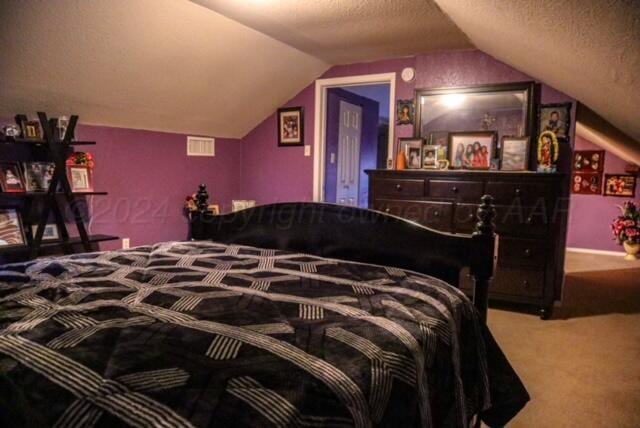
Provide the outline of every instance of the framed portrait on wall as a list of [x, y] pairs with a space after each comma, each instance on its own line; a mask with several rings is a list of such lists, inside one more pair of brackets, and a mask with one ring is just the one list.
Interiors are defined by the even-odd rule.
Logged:
[[538, 114], [539, 124], [538, 136], [547, 131], [553, 132], [556, 136], [558, 140], [568, 141], [571, 122], [570, 111], [572, 104], [570, 103], [559, 103], [555, 104], [540, 105]]
[[304, 144], [304, 111], [303, 107], [293, 107], [289, 108], [281, 108], [277, 110], [278, 132], [278, 146], [282, 147], [303, 146]]
[[598, 195], [602, 193], [602, 173], [598, 172], [573, 172], [571, 193], [577, 194]]
[[604, 150], [577, 150], [574, 152], [573, 167], [573, 171], [588, 172], [603, 171], [605, 152]]
[[26, 245], [26, 240], [21, 220], [16, 209], [12, 209], [0, 208], [0, 248], [13, 246]]
[[528, 169], [529, 153], [530, 142], [529, 141], [529, 137], [517, 137], [503, 136], [501, 144], [501, 170], [510, 171], [525, 171]]
[[412, 125], [414, 122], [414, 116], [415, 112], [414, 103], [413, 99], [407, 99], [405, 100], [397, 100], [396, 125]]
[[491, 163], [491, 159], [495, 158], [496, 150], [496, 133], [492, 131], [473, 131], [471, 132], [455, 132], [449, 134], [449, 159], [450, 167], [454, 169], [490, 169]]
[[615, 175], [605, 174], [604, 193], [605, 196], [630, 197], [635, 197], [636, 179], [636, 175]]
[[399, 138], [400, 151], [405, 154], [406, 161], [406, 165], [407, 169], [420, 169], [422, 166], [422, 153], [423, 139], [419, 138]]

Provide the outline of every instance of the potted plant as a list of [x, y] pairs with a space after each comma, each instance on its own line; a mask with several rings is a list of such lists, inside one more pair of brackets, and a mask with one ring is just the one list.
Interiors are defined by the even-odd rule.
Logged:
[[611, 226], [614, 235], [614, 239], [620, 244], [622, 244], [627, 254], [625, 257], [626, 260], [636, 260], [640, 251], [640, 212], [634, 202], [629, 201], [619, 206], [622, 214], [615, 219]]

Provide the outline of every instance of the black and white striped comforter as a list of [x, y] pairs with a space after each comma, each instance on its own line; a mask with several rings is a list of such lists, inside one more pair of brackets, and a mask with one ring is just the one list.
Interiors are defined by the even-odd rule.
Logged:
[[79, 255], [0, 267], [0, 424], [4, 426], [203, 426], [303, 426], [307, 427], [430, 426], [467, 426], [475, 414], [481, 413], [486, 422], [503, 424], [526, 403], [528, 395], [466, 298], [458, 290], [434, 278], [389, 267], [374, 266], [265, 249], [200, 242], [171, 242], [131, 250]]

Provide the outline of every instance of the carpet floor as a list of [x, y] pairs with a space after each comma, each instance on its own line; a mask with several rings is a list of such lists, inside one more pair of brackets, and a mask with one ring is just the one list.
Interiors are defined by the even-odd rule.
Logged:
[[488, 322], [493, 334], [530, 393], [532, 399], [518, 416], [510, 423], [508, 427], [640, 427], [640, 262], [625, 262], [619, 257], [583, 255], [568, 253], [562, 306], [555, 309], [552, 319], [544, 321], [533, 315], [494, 309], [489, 310]]

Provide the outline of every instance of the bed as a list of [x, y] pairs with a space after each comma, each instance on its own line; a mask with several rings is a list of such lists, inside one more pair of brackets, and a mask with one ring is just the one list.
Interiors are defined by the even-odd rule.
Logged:
[[[280, 204], [258, 207], [219, 217], [201, 211], [192, 221], [193, 241], [164, 243], [120, 251], [91, 253], [5, 265], [0, 272], [0, 426], [265, 426], [354, 427], [388, 426], [467, 427], [483, 421], [491, 426], [504, 426], [529, 400], [527, 392], [486, 328], [486, 294], [494, 263], [495, 243], [491, 222], [493, 213], [490, 197], [483, 197], [476, 234], [469, 236], [444, 235], [401, 219], [368, 210], [321, 204]], [[475, 302], [469, 301], [455, 286], [464, 267], [477, 279]]]

